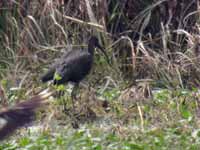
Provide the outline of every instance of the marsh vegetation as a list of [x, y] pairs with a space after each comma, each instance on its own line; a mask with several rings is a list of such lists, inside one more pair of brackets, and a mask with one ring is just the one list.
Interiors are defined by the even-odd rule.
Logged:
[[[56, 90], [52, 85], [41, 83], [40, 78], [53, 62], [67, 51], [83, 48], [87, 48], [88, 40], [91, 36], [96, 36], [107, 53], [111, 64], [111, 67], [102, 54], [96, 51], [94, 57], [94, 64], [90, 73], [83, 81], [84, 86], [80, 86], [76, 103], [76, 114], [66, 115], [63, 111], [63, 98], [67, 99], [67, 106], [72, 106], [70, 94], [71, 90], [69, 85], [60, 88], [65, 90], [64, 97], [52, 96], [50, 102], [38, 110], [35, 121], [18, 130], [11, 136], [0, 143], [0, 150], [45, 149], [91, 149], [98, 150], [111, 149], [135, 150], [166, 149], [179, 149], [198, 150], [200, 146], [200, 95], [199, 91], [200, 77], [200, 50], [199, 1], [177, 0], [127, 0], [123, 1], [115, 0], [48, 0], [14, 0], [2, 0], [0, 6], [0, 109], [16, 104], [33, 96], [40, 91], [49, 87]], [[79, 128], [74, 128], [74, 117]]]

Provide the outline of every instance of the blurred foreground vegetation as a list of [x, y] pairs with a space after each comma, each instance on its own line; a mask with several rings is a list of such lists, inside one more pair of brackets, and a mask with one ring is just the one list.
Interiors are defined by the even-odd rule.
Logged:
[[[47, 1], [43, 0], [18, 0], [14, 1], [9, 0], [0, 2], [0, 86], [4, 92], [0, 96], [2, 106], [6, 103], [11, 105], [34, 94], [48, 86], [41, 83], [39, 79], [56, 57], [61, 55], [65, 51], [78, 48], [85, 48], [88, 40], [91, 35], [97, 36], [108, 53], [113, 67], [109, 66], [101, 54], [95, 53], [95, 63], [92, 71], [84, 82], [92, 86], [92, 90], [81, 87], [79, 96], [80, 101], [76, 104], [81, 113], [78, 119], [80, 123], [80, 129], [72, 129], [71, 118], [63, 114], [61, 101], [57, 100], [38, 112], [38, 117], [31, 127], [18, 130], [16, 134], [1, 144], [0, 149], [4, 150], [25, 149], [93, 149], [97, 150], [106, 149], [175, 149], [187, 149], [196, 150], [200, 149], [199, 116], [199, 89], [200, 75], [199, 68], [200, 51], [199, 46], [200, 42], [199, 11], [199, 1], [177, 0], [127, 0], [123, 1], [113, 0], [64, 0]], [[65, 96], [69, 97], [70, 88], [68, 88]]]

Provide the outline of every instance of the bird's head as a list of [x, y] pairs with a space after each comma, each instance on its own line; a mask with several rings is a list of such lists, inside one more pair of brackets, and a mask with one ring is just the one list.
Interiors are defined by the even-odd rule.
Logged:
[[104, 55], [105, 56], [108, 63], [110, 64], [109, 58], [106, 52], [99, 43], [99, 41], [97, 37], [96, 36], [92, 36], [89, 41], [89, 45], [88, 46], [90, 50], [91, 46], [93, 51], [95, 47], [96, 47], [101, 50], [101, 51]]
[[100, 49], [102, 49], [101, 44], [100, 46], [99, 41], [97, 37], [96, 36], [92, 36], [89, 40], [89, 45], [93, 46], [91, 47], [96, 47]]

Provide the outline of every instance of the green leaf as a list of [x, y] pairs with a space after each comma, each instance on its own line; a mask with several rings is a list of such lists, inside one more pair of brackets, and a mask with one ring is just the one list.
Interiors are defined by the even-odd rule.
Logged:
[[180, 110], [181, 114], [184, 119], [188, 119], [190, 121], [192, 118], [192, 114], [188, 109], [186, 106], [182, 105], [181, 104]]
[[54, 75], [54, 79], [57, 80], [57, 81], [62, 79], [62, 77], [56, 72]]
[[61, 84], [61, 85], [56, 86], [56, 89], [59, 91], [64, 91], [65, 90], [65, 86]]

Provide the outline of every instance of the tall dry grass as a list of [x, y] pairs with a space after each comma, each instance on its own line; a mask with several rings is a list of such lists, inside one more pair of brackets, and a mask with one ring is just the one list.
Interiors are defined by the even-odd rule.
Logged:
[[[98, 1], [84, 0], [64, 0], [47, 1], [43, 0], [33, 1], [15, 0], [17, 1], [0, 1], [0, 43], [0, 71], [0, 78], [8, 80], [16, 86], [21, 86], [32, 87], [44, 69], [45, 64], [48, 65], [57, 55], [61, 55], [63, 49], [85, 47], [88, 37], [94, 34], [98, 36], [110, 55], [115, 71], [107, 66], [101, 67], [106, 64], [98, 55], [96, 63], [97, 69], [94, 69], [95, 77], [90, 79], [93, 81], [102, 71], [104, 76], [108, 76], [118, 83], [122, 83], [127, 80], [131, 83], [138, 79], [153, 79], [156, 86], [167, 87], [191, 87], [199, 85], [199, 64], [198, 60], [199, 52], [199, 2], [196, 0], [191, 1], [183, 0], [161, 0], [157, 1], [151, 0], [136, 1], [128, 0], [124, 1], [112, 0], [102, 0]], [[110, 72], [105, 70], [111, 70]]]

